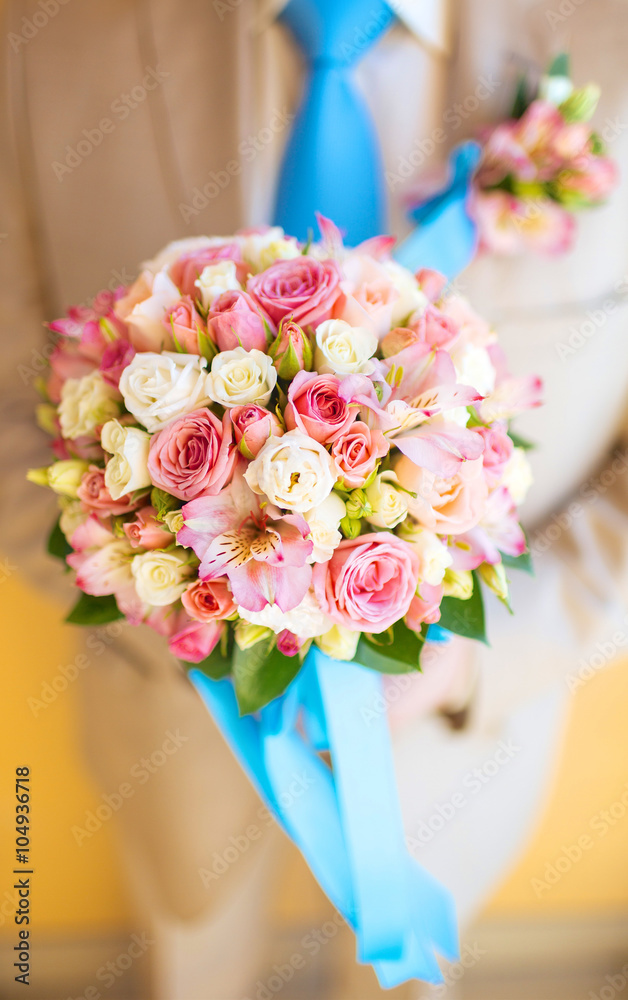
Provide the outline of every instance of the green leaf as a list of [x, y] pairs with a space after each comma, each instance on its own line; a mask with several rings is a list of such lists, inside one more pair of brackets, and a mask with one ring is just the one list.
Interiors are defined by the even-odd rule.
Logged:
[[408, 628], [404, 621], [399, 621], [384, 633], [376, 634], [363, 634], [360, 639], [356, 653], [355, 660], [363, 665], [387, 674], [397, 674], [420, 670], [420, 658], [425, 639], [424, 633], [419, 634]]
[[511, 429], [509, 429], [508, 434], [512, 441], [515, 447], [521, 448], [525, 450], [534, 450], [537, 446], [535, 443], [528, 440], [519, 435]]
[[197, 329], [198, 343], [200, 354], [210, 362], [210, 364], [217, 353], [217, 347], [206, 332], [197, 324]]
[[533, 565], [530, 551], [529, 550], [518, 556], [512, 556], [501, 552], [501, 557], [503, 565], [511, 568], [520, 570], [534, 576], [534, 567]]
[[73, 550], [62, 531], [60, 527], [60, 519], [57, 519], [50, 533], [47, 543], [47, 552], [52, 556], [65, 562], [66, 558]]
[[217, 680], [225, 677], [229, 675], [232, 667], [233, 649], [233, 634], [231, 629], [228, 625], [223, 635], [224, 642], [221, 640], [208, 657], [196, 664], [184, 663], [184, 666], [189, 669], [195, 668], [201, 670], [204, 674], [212, 679]]
[[570, 58], [568, 52], [561, 52], [552, 61], [547, 72], [547, 76], [559, 76], [569, 78], [570, 74]]
[[473, 572], [474, 586], [472, 596], [467, 600], [450, 597], [444, 597], [441, 604], [441, 616], [438, 622], [439, 627], [468, 638], [478, 640], [488, 644], [486, 635], [484, 609], [480, 583], [477, 574]]
[[151, 491], [150, 498], [151, 505], [155, 508], [157, 520], [163, 521], [166, 514], [173, 510], [180, 509], [183, 501], [154, 486]]
[[236, 694], [241, 715], [255, 712], [283, 693], [289, 684], [299, 671], [302, 666], [300, 656], [287, 657], [276, 648], [276, 638], [273, 634], [245, 650], [241, 650], [235, 643], [233, 659], [233, 674]]
[[99, 597], [81, 593], [77, 603], [65, 619], [67, 623], [82, 625], [100, 625], [120, 619], [125, 616], [119, 611], [114, 595], [98, 596]]
[[528, 106], [530, 102], [528, 94], [527, 80], [525, 75], [521, 74], [518, 80], [513, 104], [511, 113], [511, 117], [515, 119], [521, 118]]

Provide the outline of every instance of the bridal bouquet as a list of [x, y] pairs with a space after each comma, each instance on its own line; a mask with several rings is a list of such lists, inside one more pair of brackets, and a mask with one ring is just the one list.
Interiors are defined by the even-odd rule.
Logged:
[[572, 246], [576, 228], [575, 212], [601, 204], [617, 184], [617, 166], [606, 154], [603, 139], [588, 125], [601, 95], [595, 83], [575, 91], [569, 75], [569, 61], [564, 53], [554, 60], [546, 76], [542, 78], [536, 95], [530, 100], [525, 79], [520, 84], [511, 118], [481, 132], [482, 156], [471, 193], [469, 210], [477, 226], [481, 248], [500, 254], [513, 254], [527, 249], [556, 255], [566, 251]]
[[[304, 246], [275, 227], [249, 231], [226, 238], [196, 238], [172, 243], [146, 264], [134, 285], [107, 293], [49, 325], [56, 339], [38, 420], [53, 436], [54, 462], [28, 475], [58, 494], [61, 511], [48, 547], [75, 571], [80, 596], [67, 621], [95, 625], [123, 616], [133, 625], [146, 624], [164, 636], [174, 656], [194, 666], [189, 676], [230, 746], [276, 820], [297, 844], [330, 899], [357, 934], [359, 960], [373, 963], [382, 985], [393, 986], [413, 977], [442, 982], [434, 951], [455, 959], [458, 939], [452, 901], [446, 890], [415, 862], [406, 849], [385, 712], [363, 713], [372, 704], [385, 704], [381, 673], [419, 671], [421, 648], [435, 627], [483, 640], [483, 584], [508, 602], [507, 568], [528, 565], [526, 542], [516, 514], [531, 479], [523, 445], [509, 426], [515, 414], [539, 403], [539, 379], [511, 377], [493, 329], [433, 271], [410, 272], [391, 257], [392, 240], [382, 236], [347, 250], [334, 224], [320, 217], [321, 242]], [[296, 773], [306, 777], [308, 796], [285, 796]]]
[[506, 567], [527, 562], [526, 541], [516, 514], [531, 479], [524, 450], [508, 424], [513, 415], [539, 402], [539, 380], [512, 378], [493, 330], [458, 296], [444, 294], [443, 279], [434, 272], [411, 273], [391, 259], [388, 237], [345, 250], [335, 226], [321, 219], [323, 242], [304, 246], [275, 227], [225, 238], [195, 238], [172, 243], [149, 262], [134, 285], [98, 295], [91, 308], [77, 307], [49, 327], [58, 336], [39, 419], [53, 435], [54, 463], [29, 475], [58, 493], [61, 513], [49, 546], [74, 570], [81, 597], [67, 620], [90, 625], [124, 615], [132, 625], [147, 624], [165, 637], [173, 654], [217, 679], [232, 673], [241, 712], [253, 712], [282, 693], [298, 671], [312, 642], [331, 657], [359, 662], [386, 672], [419, 670], [421, 648], [431, 624], [483, 639], [482, 582], [507, 602]]

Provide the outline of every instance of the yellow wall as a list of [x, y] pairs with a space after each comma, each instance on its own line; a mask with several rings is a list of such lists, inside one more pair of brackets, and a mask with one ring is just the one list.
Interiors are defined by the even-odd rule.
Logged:
[[129, 909], [112, 839], [112, 830], [104, 827], [87, 852], [77, 845], [69, 830], [73, 822], [97, 804], [97, 793], [82, 762], [78, 721], [76, 684], [70, 683], [52, 704], [35, 714], [26, 701], [29, 697], [40, 699], [42, 682], [51, 681], [59, 671], [59, 666], [69, 664], [76, 654], [77, 633], [74, 627], [61, 625], [64, 609], [32, 593], [15, 575], [4, 582], [1, 589], [3, 662], [0, 737], [0, 857], [5, 860], [0, 868], [0, 934], [14, 933], [12, 908], [4, 893], [13, 893], [8, 861], [15, 857], [15, 767], [26, 765], [31, 769], [32, 828], [32, 911], [36, 928], [62, 930], [80, 928], [82, 932], [114, 931], [129, 925]]

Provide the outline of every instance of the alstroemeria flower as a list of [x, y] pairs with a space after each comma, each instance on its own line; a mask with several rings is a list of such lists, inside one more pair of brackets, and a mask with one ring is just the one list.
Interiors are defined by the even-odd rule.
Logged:
[[289, 611], [299, 604], [309, 589], [312, 575], [312, 566], [306, 562], [313, 549], [307, 522], [298, 514], [282, 515], [277, 509], [268, 505], [262, 509], [258, 499], [238, 475], [232, 484], [215, 497], [201, 497], [185, 505], [181, 511], [185, 526], [177, 533], [177, 542], [192, 548], [201, 561], [199, 572], [200, 579], [211, 579], [227, 575], [235, 603], [250, 611], [260, 611], [269, 604], [277, 604], [283, 612]]

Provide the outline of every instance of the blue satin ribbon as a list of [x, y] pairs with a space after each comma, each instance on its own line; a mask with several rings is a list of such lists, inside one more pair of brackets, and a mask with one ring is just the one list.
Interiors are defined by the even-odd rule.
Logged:
[[470, 263], [477, 249], [477, 232], [476, 227], [468, 212], [468, 196], [474, 172], [480, 159], [481, 149], [477, 143], [470, 141], [457, 146], [452, 152], [449, 161], [449, 176], [446, 185], [435, 195], [417, 205], [409, 214], [418, 225], [403, 242], [393, 250], [393, 255], [398, 262], [415, 272], [418, 268], [430, 268], [441, 272], [451, 280]]
[[[383, 988], [393, 987], [414, 977], [429, 982], [443, 982], [434, 952], [454, 961], [458, 956], [456, 921], [451, 895], [414, 861], [405, 845], [386, 712], [374, 713], [371, 706], [382, 704], [383, 688], [381, 675], [358, 664], [333, 660], [312, 646], [301, 671], [285, 693], [255, 716], [240, 716], [231, 680], [212, 681], [196, 669], [189, 674], [231, 749], [276, 820], [301, 851], [322, 888], [356, 934], [359, 961], [373, 965]], [[317, 754], [320, 749], [330, 750], [333, 772]], [[300, 793], [291, 792], [296, 783]]]

